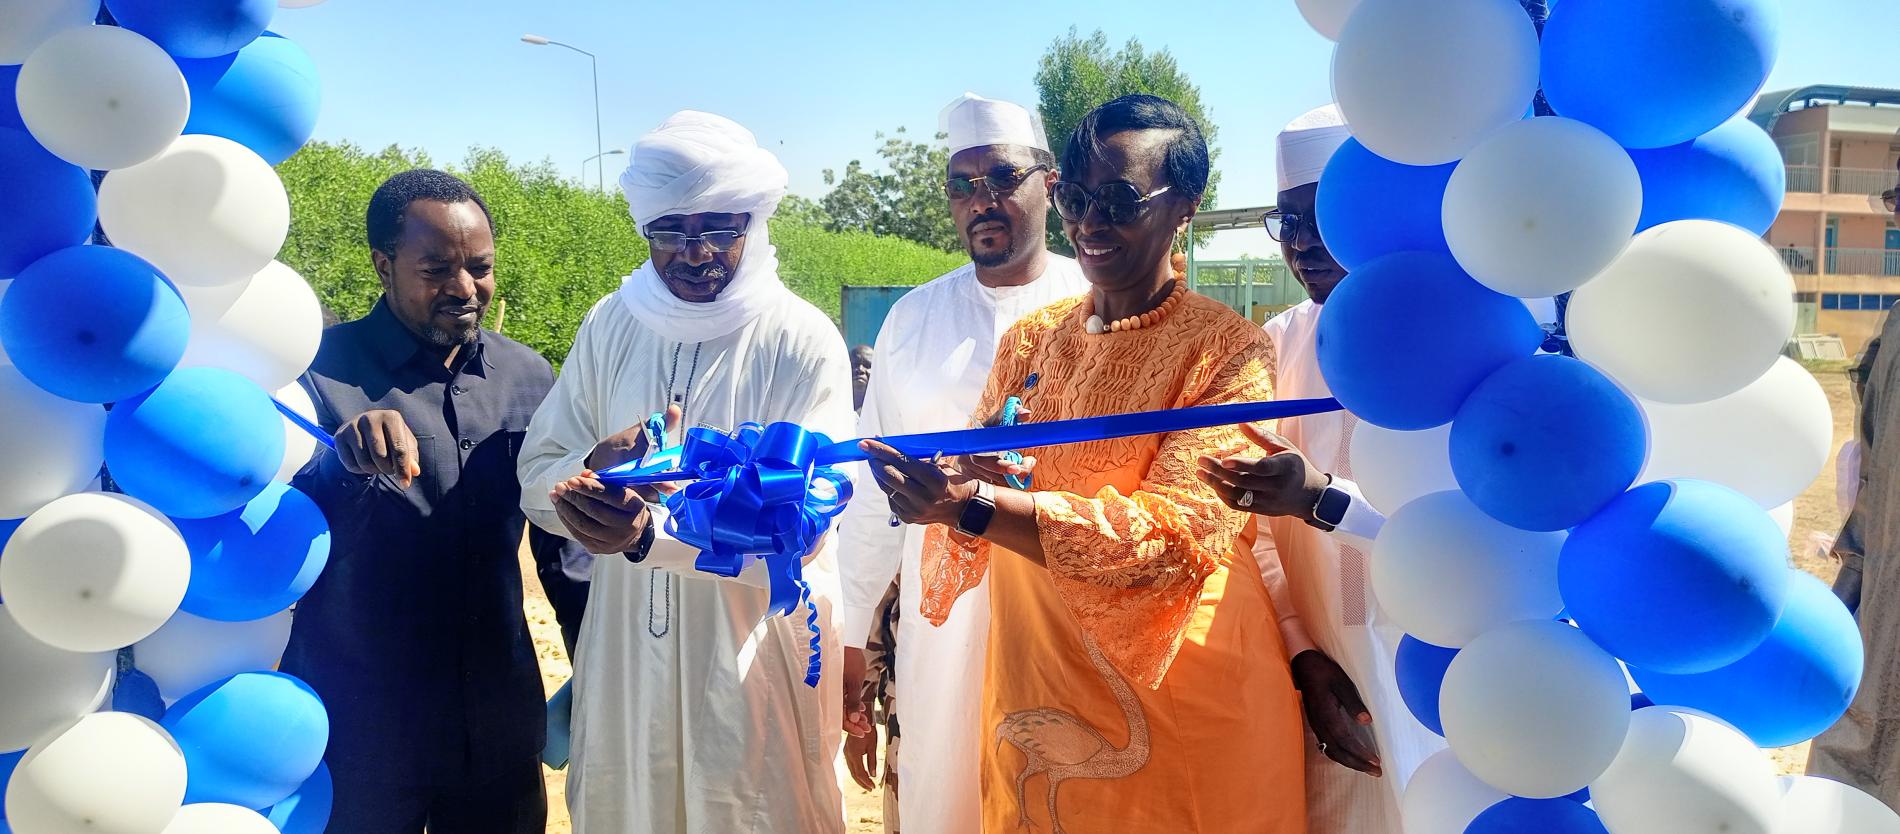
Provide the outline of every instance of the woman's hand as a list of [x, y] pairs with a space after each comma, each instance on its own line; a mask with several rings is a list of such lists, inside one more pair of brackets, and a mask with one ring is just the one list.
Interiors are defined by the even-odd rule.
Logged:
[[976, 481], [959, 470], [932, 461], [913, 458], [878, 440], [864, 440], [859, 447], [869, 455], [868, 466], [878, 485], [888, 496], [892, 513], [907, 524], [941, 524], [954, 527], [961, 516], [966, 503], [977, 492]]
[[1292, 659], [1291, 666], [1296, 688], [1300, 691], [1303, 710], [1322, 752], [1335, 762], [1350, 769], [1376, 776], [1382, 775], [1381, 764], [1370, 731], [1372, 720], [1356, 686], [1344, 670], [1328, 656], [1317, 650], [1307, 650]]

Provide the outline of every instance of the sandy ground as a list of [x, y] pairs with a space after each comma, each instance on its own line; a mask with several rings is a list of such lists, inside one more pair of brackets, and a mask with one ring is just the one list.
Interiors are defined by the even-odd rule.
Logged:
[[[1789, 541], [1796, 565], [1831, 582], [1839, 566], [1826, 556], [1823, 538], [1832, 536], [1842, 520], [1835, 501], [1835, 474], [1832, 458], [1821, 476], [1797, 502], [1796, 524]], [[571, 674], [571, 665], [565, 653], [553, 611], [540, 589], [525, 549], [522, 554], [522, 567], [527, 595], [525, 610], [534, 637], [547, 694], [551, 696]], [[837, 771], [846, 806], [847, 830], [853, 834], [874, 834], [882, 831], [880, 795], [861, 790], [847, 777], [840, 760]], [[1825, 371], [1816, 373], [1833, 406], [1835, 422], [1835, 449], [1850, 436], [1854, 415], [1850, 387], [1843, 372]], [[550, 810], [548, 834], [570, 834], [571, 830], [565, 807], [564, 773], [545, 770]], [[1773, 751], [1783, 773], [1801, 772], [1807, 759], [1807, 744]]]

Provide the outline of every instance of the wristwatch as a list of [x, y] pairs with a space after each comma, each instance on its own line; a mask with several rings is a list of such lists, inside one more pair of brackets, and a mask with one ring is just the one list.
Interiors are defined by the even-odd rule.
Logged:
[[633, 550], [624, 552], [623, 556], [631, 562], [637, 564], [643, 562], [648, 555], [655, 541], [656, 536], [655, 527], [658, 519], [649, 514], [647, 526], [643, 529], [641, 536]]
[[1306, 521], [1308, 525], [1325, 532], [1333, 532], [1343, 521], [1352, 499], [1350, 494], [1332, 485], [1333, 477], [1328, 474], [1328, 485], [1323, 488]]
[[994, 517], [996, 509], [993, 486], [987, 482], [978, 481], [977, 491], [966, 503], [956, 523], [956, 530], [967, 536], [978, 537], [983, 536]]

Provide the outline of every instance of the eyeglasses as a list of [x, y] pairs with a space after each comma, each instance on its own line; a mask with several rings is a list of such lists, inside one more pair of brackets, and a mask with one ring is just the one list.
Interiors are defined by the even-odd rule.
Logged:
[[1879, 196], [1886, 211], [1890, 213], [1893, 213], [1900, 209], [1900, 188], [1891, 188], [1882, 192]]
[[[1262, 216], [1263, 224], [1272, 240], [1281, 243], [1290, 242], [1297, 236], [1302, 227], [1310, 223], [1311, 219], [1305, 215], [1284, 212], [1278, 209], [1266, 211]], [[1312, 223], [1311, 228], [1317, 233], [1317, 225]]]
[[666, 231], [648, 231], [644, 235], [653, 250], [670, 253], [684, 252], [695, 243], [703, 245], [710, 252], [723, 253], [731, 250], [745, 236], [745, 232], [730, 230], [705, 231], [696, 236], [689, 236], [682, 232]]
[[1043, 163], [1005, 171], [995, 171], [987, 175], [975, 177], [952, 177], [945, 180], [943, 186], [946, 196], [953, 201], [967, 200], [976, 196], [979, 185], [988, 189], [991, 195], [999, 197], [1013, 193], [1034, 172], [1051, 170], [1051, 166]]
[[1107, 222], [1113, 225], [1124, 225], [1134, 222], [1154, 199], [1170, 191], [1172, 187], [1166, 186], [1144, 195], [1134, 186], [1124, 182], [1105, 183], [1092, 194], [1078, 183], [1062, 181], [1055, 184], [1053, 196], [1057, 212], [1066, 221], [1079, 223], [1085, 219], [1093, 207], [1100, 207]]

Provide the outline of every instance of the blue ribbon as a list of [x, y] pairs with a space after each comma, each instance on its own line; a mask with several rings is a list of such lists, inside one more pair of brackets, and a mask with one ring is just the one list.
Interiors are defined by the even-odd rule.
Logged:
[[816, 464], [817, 451], [831, 440], [791, 423], [747, 424], [728, 435], [706, 428], [689, 429], [681, 446], [666, 450], [645, 462], [645, 466], [668, 465], [693, 474], [693, 482], [664, 500], [670, 513], [667, 534], [700, 549], [697, 570], [729, 578], [738, 576], [755, 560], [764, 561], [769, 579], [770, 615], [789, 615], [802, 606], [806, 609], [811, 651], [805, 683], [816, 687], [821, 674], [820, 637], [817, 609], [802, 573], [802, 559], [813, 551], [853, 493], [850, 477], [833, 467]]

